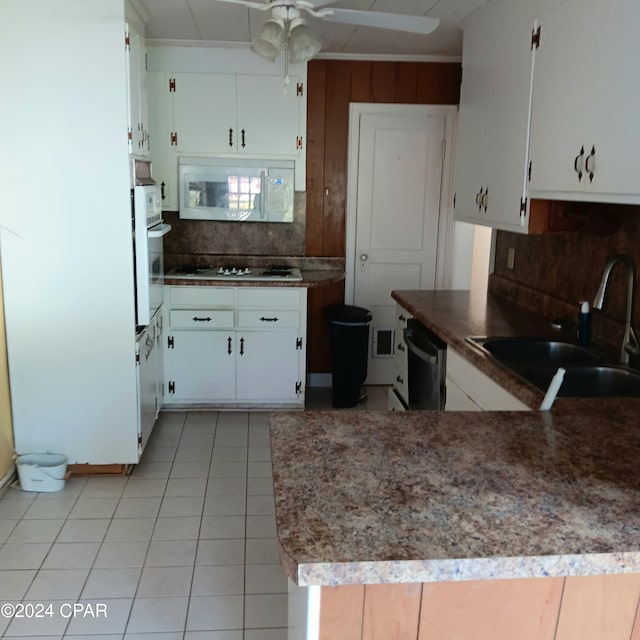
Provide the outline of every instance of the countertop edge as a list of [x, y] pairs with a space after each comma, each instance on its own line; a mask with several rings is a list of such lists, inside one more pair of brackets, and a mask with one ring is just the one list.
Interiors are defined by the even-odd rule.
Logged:
[[594, 575], [640, 573], [640, 552], [627, 552], [580, 555], [581, 554], [519, 557], [472, 558], [468, 559], [443, 559], [416, 561], [394, 561], [335, 563], [299, 563], [296, 571], [292, 572], [290, 563], [285, 565], [287, 573], [298, 586], [334, 586], [352, 584], [382, 584], [511, 579], [590, 576]]

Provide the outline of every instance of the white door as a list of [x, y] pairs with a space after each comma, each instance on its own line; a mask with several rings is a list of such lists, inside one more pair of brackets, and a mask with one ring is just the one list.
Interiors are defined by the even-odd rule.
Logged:
[[373, 319], [370, 325], [370, 345], [368, 357], [367, 384], [390, 384], [393, 379], [394, 332], [395, 328], [394, 303], [390, 296], [392, 289], [436, 289], [436, 276], [446, 115], [439, 113], [429, 113], [429, 107], [393, 114], [360, 114], [359, 126], [358, 163], [356, 174], [354, 279], [353, 304], [371, 310]]

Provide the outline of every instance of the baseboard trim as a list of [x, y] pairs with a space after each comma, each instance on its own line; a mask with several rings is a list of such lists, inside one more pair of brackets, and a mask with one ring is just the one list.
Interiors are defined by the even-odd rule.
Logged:
[[17, 480], [17, 471], [14, 463], [10, 468], [0, 480], [0, 498], [4, 495], [13, 482]]

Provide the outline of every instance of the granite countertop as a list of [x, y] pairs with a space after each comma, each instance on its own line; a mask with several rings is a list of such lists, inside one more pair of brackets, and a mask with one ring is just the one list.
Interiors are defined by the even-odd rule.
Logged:
[[[520, 307], [511, 302], [490, 293], [474, 293], [467, 291], [400, 290], [392, 292], [392, 298], [456, 351], [529, 407], [538, 410], [545, 393], [521, 378], [511, 370], [470, 343], [466, 338], [482, 336], [546, 337], [575, 342], [575, 327], [569, 327], [563, 330], [554, 329], [548, 319]], [[557, 398], [553, 406], [553, 410], [588, 410], [602, 405], [604, 399], [574, 398]], [[599, 349], [615, 361], [618, 351], [601, 345]], [[625, 400], [607, 399], [609, 406], [616, 406]]]
[[344, 411], [275, 413], [270, 417], [277, 530], [282, 561], [289, 576], [300, 585], [332, 585], [356, 583], [401, 583], [456, 580], [585, 575], [640, 572], [640, 429], [638, 425], [639, 400], [630, 399], [613, 407], [605, 403], [586, 412], [392, 412]]
[[335, 270], [302, 270], [303, 281], [279, 281], [273, 280], [265, 281], [261, 281], [237, 279], [212, 279], [210, 280], [202, 278], [173, 278], [164, 276], [164, 285], [203, 286], [228, 287], [269, 287], [273, 288], [290, 287], [316, 288], [344, 280], [345, 274], [343, 270]]

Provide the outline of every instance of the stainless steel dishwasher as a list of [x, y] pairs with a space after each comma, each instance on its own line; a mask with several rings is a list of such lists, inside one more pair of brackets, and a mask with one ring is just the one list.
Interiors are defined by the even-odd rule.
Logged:
[[444, 410], [446, 401], [446, 344], [434, 334], [415, 319], [410, 319], [404, 332], [404, 336], [408, 351], [408, 401], [410, 410]]

